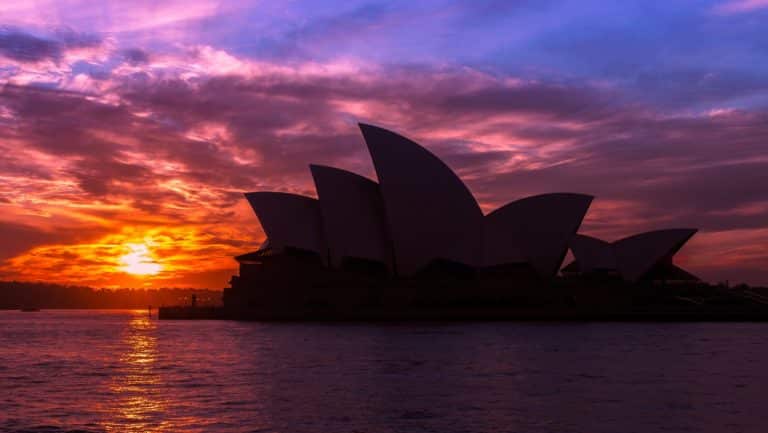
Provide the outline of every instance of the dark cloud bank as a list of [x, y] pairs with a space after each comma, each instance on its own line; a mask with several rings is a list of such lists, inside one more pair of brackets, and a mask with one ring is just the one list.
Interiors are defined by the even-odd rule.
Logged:
[[[336, 165], [372, 176], [372, 169], [354, 121], [360, 120], [388, 126], [422, 142], [459, 171], [488, 209], [528, 194], [559, 191], [587, 192], [597, 196], [595, 206], [607, 205], [587, 220], [582, 230], [612, 238], [658, 227], [697, 226], [704, 232], [768, 229], [768, 113], [759, 110], [680, 116], [631, 103], [618, 91], [571, 84], [528, 82], [511, 84], [458, 69], [392, 67], [362, 75], [310, 76], [277, 73], [254, 76], [222, 76], [192, 81], [175, 78], [151, 79], [137, 75], [113, 77], [119, 104], [106, 104], [85, 95], [7, 85], [0, 94], [0, 104], [13, 114], [13, 125], [1, 134], [21, 140], [29, 147], [66, 161], [58, 175], [76, 180], [79, 191], [67, 198], [75, 202], [131, 202], [134, 208], [190, 223], [198, 220], [227, 222], [231, 207], [241, 200], [240, 191], [273, 189], [312, 193], [308, 162]], [[85, 43], [75, 34], [53, 42], [6, 29], [0, 30], [0, 52], [21, 62], [56, 58], [65, 44]], [[768, 251], [760, 262], [738, 270], [746, 281], [767, 283]], [[227, 135], [212, 138], [191, 133], [208, 125], [223, 127]], [[195, 187], [187, 194], [161, 185], [173, 178]], [[150, 58], [143, 52], [125, 52], [128, 63], [143, 64]], [[37, 235], [20, 230], [25, 242], [34, 243]], [[157, 162], [171, 163], [175, 170], [159, 170]], [[354, 105], [367, 107], [363, 114], [347, 107]], [[713, 270], [704, 277], [717, 278], [722, 275]]]

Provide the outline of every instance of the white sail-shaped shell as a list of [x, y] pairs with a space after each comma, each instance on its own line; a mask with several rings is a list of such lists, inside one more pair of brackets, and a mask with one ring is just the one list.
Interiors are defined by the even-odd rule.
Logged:
[[474, 266], [479, 266], [482, 252], [482, 231], [483, 215], [474, 197], [455, 173], [437, 157], [418, 144], [398, 134], [375, 126], [359, 124], [373, 161], [384, 201], [386, 214], [395, 252], [397, 272], [402, 275], [412, 274], [435, 259], [444, 259]]
[[492, 266], [507, 263], [528, 262], [541, 277], [550, 278], [556, 275], [571, 243], [588, 209], [593, 197], [588, 195], [571, 193], [552, 193], [527, 197], [510, 203], [492, 212], [485, 217], [485, 266]]
[[313, 251], [325, 258], [327, 251], [323, 235], [320, 210], [318, 201], [313, 198], [294, 194], [278, 192], [252, 192], [244, 194], [256, 214], [269, 241], [270, 248], [279, 250], [290, 247]]
[[386, 227], [383, 202], [378, 184], [369, 179], [351, 172], [331, 167], [316, 165], [310, 165], [311, 170], [318, 194], [324, 230], [330, 254], [331, 264], [336, 267], [341, 266], [344, 258], [360, 258], [381, 262], [391, 269], [393, 256], [390, 239]]

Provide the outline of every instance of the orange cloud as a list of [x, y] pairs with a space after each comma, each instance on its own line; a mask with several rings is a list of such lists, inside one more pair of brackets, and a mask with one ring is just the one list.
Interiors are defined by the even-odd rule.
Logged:
[[[235, 271], [236, 265], [232, 257], [243, 251], [241, 245], [233, 245], [221, 235], [234, 235], [234, 233], [222, 233], [214, 228], [179, 226], [159, 228], [143, 227], [124, 228], [115, 233], [104, 236], [89, 242], [69, 244], [52, 244], [35, 247], [24, 253], [8, 260], [3, 272], [25, 280], [42, 281], [54, 280], [61, 283], [107, 287], [174, 287], [210, 285], [214, 288], [222, 288], [225, 281], [220, 280]], [[189, 274], [202, 277], [200, 281], [190, 281]]]

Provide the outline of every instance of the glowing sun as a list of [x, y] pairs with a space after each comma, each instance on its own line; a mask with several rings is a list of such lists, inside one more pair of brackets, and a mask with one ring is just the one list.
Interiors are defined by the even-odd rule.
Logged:
[[162, 266], [151, 258], [149, 248], [143, 244], [124, 244], [131, 251], [118, 259], [124, 264], [120, 269], [125, 272], [136, 275], [154, 275], [158, 273], [162, 270]]

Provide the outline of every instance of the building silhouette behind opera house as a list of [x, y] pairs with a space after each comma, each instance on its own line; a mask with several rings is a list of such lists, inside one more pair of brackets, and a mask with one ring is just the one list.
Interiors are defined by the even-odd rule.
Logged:
[[[527, 197], [507, 204], [485, 215], [463, 181], [443, 162], [420, 145], [400, 135], [375, 126], [360, 124], [379, 182], [347, 171], [321, 165], [310, 165], [318, 198], [279, 192], [253, 192], [245, 194], [268, 238], [257, 251], [235, 257], [241, 267], [224, 294], [225, 307], [243, 309], [354, 308], [417, 305], [467, 305], [493, 303], [549, 302], [563, 293], [551, 289], [569, 281], [611, 281], [615, 284], [628, 285], [698, 281], [696, 277], [673, 264], [673, 256], [697, 231], [693, 229], [668, 229], [639, 234], [611, 243], [576, 233], [594, 197], [577, 193], [553, 193]], [[560, 270], [570, 248], [576, 260]]]

